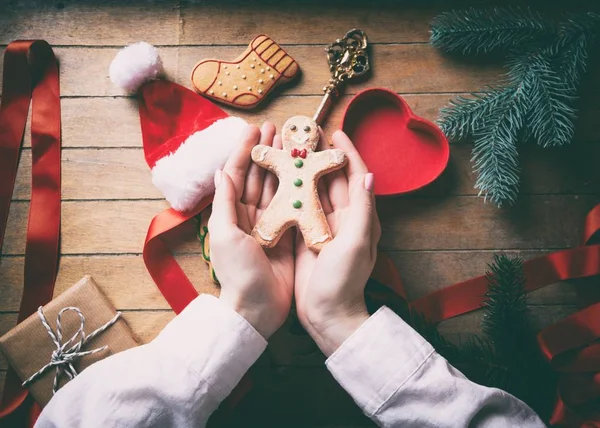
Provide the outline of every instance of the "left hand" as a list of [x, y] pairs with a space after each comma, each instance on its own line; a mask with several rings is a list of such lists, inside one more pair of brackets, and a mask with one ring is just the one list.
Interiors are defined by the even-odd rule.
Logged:
[[252, 149], [257, 143], [281, 149], [281, 139], [275, 136], [275, 128], [273, 124], [265, 123], [260, 131], [256, 126], [247, 126], [240, 149], [230, 156], [222, 172], [218, 170], [215, 176], [215, 193], [211, 215], [208, 226], [211, 236], [211, 261], [221, 286], [220, 300], [244, 317], [266, 340], [283, 324], [290, 310], [293, 292], [294, 276], [293, 237], [291, 231], [286, 232], [274, 248], [264, 250], [256, 240], [250, 236], [250, 232], [272, 199], [277, 189], [277, 178], [272, 174], [265, 174], [265, 170], [254, 163], [250, 163]]
[[[341, 131], [336, 131], [332, 137], [335, 147], [344, 151], [349, 161], [345, 168], [326, 175], [319, 182], [319, 193], [326, 218], [335, 237], [317, 254], [307, 248], [299, 232], [297, 237], [295, 268], [295, 297], [299, 320], [326, 356], [330, 355], [369, 318], [364, 297], [365, 285], [373, 269], [377, 255], [377, 245], [381, 235], [381, 229], [376, 210], [373, 189], [373, 178], [350, 139]], [[326, 138], [321, 132], [320, 148], [325, 150]]]

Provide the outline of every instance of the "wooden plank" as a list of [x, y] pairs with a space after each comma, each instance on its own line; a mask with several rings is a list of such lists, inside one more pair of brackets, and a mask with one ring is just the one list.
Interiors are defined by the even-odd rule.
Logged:
[[[63, 256], [60, 261], [54, 296], [56, 296], [74, 284], [84, 275], [92, 275], [97, 284], [118, 310], [146, 309], [166, 309], [170, 308], [147, 271], [141, 255], [108, 255], [106, 256]], [[2, 289], [0, 303], [0, 311], [18, 311], [23, 285], [23, 257], [6, 257], [0, 261], [0, 282]], [[210, 278], [206, 264], [201, 259], [200, 254], [178, 255], [177, 260], [195, 286], [199, 293], [219, 295], [219, 288]]]
[[[144, 154], [142, 148], [124, 148], [120, 149], [62, 149], [62, 199], [67, 200], [123, 199], [163, 199], [162, 193], [152, 184], [150, 171], [144, 159]], [[527, 146], [521, 152], [522, 178], [521, 195], [534, 194], [594, 194], [598, 188], [597, 160], [600, 159], [600, 144], [580, 144], [560, 149], [543, 149], [536, 146]], [[423, 196], [477, 195], [478, 191], [474, 187], [476, 177], [472, 170], [471, 155], [472, 145], [454, 145], [451, 150], [451, 159], [447, 171], [433, 184], [418, 193]], [[30, 196], [31, 166], [31, 151], [25, 149], [21, 157], [13, 198], [19, 200], [28, 200]]]
[[[114, 147], [142, 147], [142, 141], [138, 105], [134, 99], [126, 98], [63, 98], [61, 102], [62, 116], [63, 147], [69, 148]], [[284, 96], [275, 96], [267, 102], [267, 107], [252, 111], [239, 110], [223, 107], [229, 114], [241, 117], [259, 126], [267, 120], [273, 122], [279, 130], [286, 120], [293, 114], [301, 114], [312, 115], [321, 101], [321, 96]], [[414, 112], [432, 121], [436, 119], [439, 108], [446, 104], [451, 96], [447, 95], [406, 95], [405, 99], [409, 102]], [[324, 128], [329, 134], [340, 127], [345, 107], [352, 96], [346, 95], [335, 105]], [[25, 134], [24, 146], [30, 147], [29, 122]]]
[[[481, 324], [483, 313], [481, 310], [444, 321], [439, 326], [439, 330], [442, 335], [455, 343], [459, 343], [467, 338], [471, 334], [481, 335]], [[539, 331], [545, 327], [558, 321], [568, 316], [577, 311], [576, 306], [562, 305], [557, 306], [530, 306], [530, 317], [534, 331]]]
[[[470, 251], [421, 251], [417, 252], [393, 252], [389, 253], [400, 275], [409, 300], [415, 300], [441, 288], [485, 274], [488, 269], [488, 265], [493, 259], [495, 251], [476, 252]], [[579, 281], [571, 281], [554, 284], [535, 291], [529, 294], [528, 299], [529, 304], [578, 304]], [[540, 256], [549, 253], [548, 251], [506, 251], [505, 253], [512, 257], [520, 257], [525, 260]]]
[[[150, 170], [144, 159], [144, 154], [142, 148], [132, 149], [89, 149], [77, 150], [62, 149], [62, 175], [61, 188], [63, 200], [96, 199], [118, 199], [163, 198], [162, 194], [152, 183]], [[31, 165], [31, 150], [24, 150], [22, 154], [13, 196], [14, 199], [26, 200], [30, 199]]]
[[[162, 201], [129, 201], [125, 202], [62, 202], [61, 250], [62, 254], [122, 253], [140, 253], [151, 218], [168, 207], [167, 203]], [[28, 205], [27, 203], [15, 202], [11, 207], [3, 252], [7, 254], [23, 254]]]
[[[457, 92], [472, 91], [498, 81], [502, 71], [497, 66], [488, 64], [475, 67], [470, 63], [444, 56], [428, 45], [412, 45], [378, 45], [373, 47], [373, 60], [386, 66], [374, 66], [372, 76], [360, 83], [349, 85], [344, 92], [348, 95], [368, 87], [382, 86], [403, 93], [442, 92]], [[61, 95], [66, 96], [112, 96], [124, 94], [121, 90], [113, 86], [108, 77], [108, 67], [119, 49], [113, 48], [90, 48], [70, 47], [54, 49], [61, 63]], [[166, 47], [159, 50], [168, 75], [183, 86], [190, 86], [190, 74], [195, 63], [202, 59], [209, 58], [234, 59], [244, 50], [240, 47], [223, 46], [219, 47]], [[295, 84], [287, 86], [277, 93], [313, 95], [322, 93], [322, 88], [328, 81], [330, 77], [322, 46], [292, 46], [286, 49], [304, 68], [301, 76]], [[423, 70], [427, 70], [427, 79], [423, 78]]]
[[[63, 98], [61, 102], [63, 125], [63, 147], [141, 147], [142, 142], [137, 103], [131, 98]], [[265, 107], [252, 111], [240, 110], [222, 106], [229, 114], [241, 117], [250, 123], [260, 125], [268, 120], [272, 122], [280, 129], [286, 120], [293, 114], [313, 115], [321, 100], [321, 95], [304, 96], [282, 95], [268, 100]], [[455, 96], [450, 94], [407, 94], [403, 96], [415, 114], [434, 122], [438, 119], [438, 112]], [[600, 105], [587, 97], [581, 104], [582, 117], [578, 120], [576, 142], [594, 142], [600, 140], [600, 131], [594, 122], [600, 113]], [[353, 96], [344, 94], [335, 104], [323, 127], [328, 134], [341, 127], [344, 111]], [[28, 127], [25, 136], [25, 146], [30, 146], [30, 132]], [[554, 148], [560, 153], [566, 148]]]
[[173, 0], [123, 1], [114, 0], [104, 1], [99, 5], [95, 0], [66, 0], [52, 3], [42, 0], [28, 0], [24, 1], [4, 1], [0, 3], [0, 44], [6, 44], [16, 39], [44, 39], [54, 45], [123, 45], [141, 40], [159, 44], [177, 44], [179, 37], [179, 23], [178, 2]]
[[[378, 209], [383, 227], [383, 235], [380, 245], [383, 250], [512, 249], [556, 249], [579, 245], [585, 215], [598, 202], [596, 196], [588, 195], [577, 196], [565, 195], [523, 195], [515, 207], [504, 209], [498, 209], [476, 197], [421, 198], [383, 199], [378, 201]], [[62, 233], [61, 250], [63, 254], [107, 254], [140, 253], [150, 219], [167, 207], [166, 201], [106, 201], [62, 202]], [[3, 254], [23, 255], [28, 202], [14, 202], [11, 206]], [[174, 249], [178, 252], [197, 251], [198, 246], [191, 224], [176, 232], [183, 236]]]
[[[181, 10], [181, 44], [191, 45], [232, 44], [246, 44], [259, 33], [265, 32], [280, 44], [327, 44], [342, 37], [351, 28], [359, 28], [366, 32], [370, 43], [392, 43], [427, 42], [429, 38], [429, 22], [438, 12], [430, 7], [408, 8], [404, 4], [393, 1], [380, 1], [375, 8], [368, 2], [351, 2], [339, 0], [324, 2], [317, 0], [299, 1], [262, 1], [259, 6], [242, 0], [228, 1], [226, 6], [205, 0], [195, 0], [183, 4]], [[227, 25], [213, 25], [221, 20], [226, 20]]]
[[[140, 40], [161, 45], [171, 45], [179, 43], [189, 45], [246, 44], [259, 33], [265, 31], [281, 44], [325, 44], [343, 36], [351, 28], [359, 27], [368, 33], [370, 43], [426, 42], [428, 38], [429, 22], [437, 11], [431, 9], [415, 10], [391, 1], [381, 2], [376, 9], [367, 4], [336, 1], [332, 4], [313, 0], [308, 1], [264, 2], [258, 7], [239, 0], [222, 5], [207, 1], [179, 2], [165, 0], [143, 1], [136, 0], [104, 2], [100, 8], [92, 1], [65, 1], [52, 5], [40, 0], [0, 3], [0, 44], [6, 44], [17, 38], [33, 39], [43, 37], [53, 45], [122, 45]], [[137, 25], [130, 25], [133, 20]]]
[[[142, 147], [142, 142], [137, 103], [131, 98], [63, 98], [61, 102], [62, 114], [62, 143], [64, 148], [111, 147]], [[288, 96], [284, 95], [275, 97], [268, 101], [266, 107], [253, 111], [237, 110], [223, 107], [229, 114], [242, 117], [250, 123], [260, 125], [267, 120], [273, 122], [279, 130], [284, 123], [292, 114], [301, 114], [312, 115], [321, 101], [321, 96]], [[443, 94], [411, 94], [403, 96], [416, 114], [434, 122], [438, 117], [439, 109], [447, 105], [453, 95]], [[582, 113], [586, 114], [579, 120], [575, 147], [580, 142], [592, 142], [600, 140], [600, 129], [594, 124], [600, 112], [600, 105], [589, 99], [582, 103]], [[340, 128], [345, 108], [351, 99], [351, 95], [345, 95], [335, 105], [324, 126], [326, 133], [330, 134], [335, 130]], [[564, 148], [547, 149], [559, 157], [570, 147]], [[26, 147], [30, 146], [29, 122], [24, 143]], [[570, 160], [559, 165], [569, 168]], [[538, 151], [546, 156], [552, 156], [543, 151]], [[530, 146], [524, 146], [525, 154]], [[547, 179], [553, 179], [551, 174]]]
[[549, 249], [570, 247], [579, 245], [585, 215], [597, 202], [596, 196], [532, 196], [522, 195], [517, 205], [511, 208], [499, 209], [490, 204], [485, 204], [477, 197], [427, 198], [380, 199], [377, 204], [383, 230], [380, 248], [387, 250], [501, 249]]
[[[92, 275], [101, 289], [119, 310], [157, 309], [170, 309], [148, 273], [140, 255], [97, 255], [95, 256], [63, 256], [60, 261], [55, 291], [55, 295], [61, 293], [87, 274]], [[494, 251], [408, 251], [389, 253], [399, 272], [409, 299], [414, 300], [440, 288], [484, 274], [493, 257]], [[0, 261], [0, 282], [2, 289], [0, 304], [0, 311], [18, 311], [23, 285], [23, 256], [16, 257], [6, 257]], [[583, 298], [588, 298], [582, 291], [585, 286], [581, 281], [560, 282], [529, 294], [529, 304], [584, 304]], [[215, 295], [219, 295], [219, 287], [215, 285], [209, 277], [205, 263], [201, 262], [199, 254], [176, 255], [176, 259], [199, 292]], [[527, 251], [507, 251], [508, 255], [521, 257], [526, 260], [549, 252], [525, 250]]]

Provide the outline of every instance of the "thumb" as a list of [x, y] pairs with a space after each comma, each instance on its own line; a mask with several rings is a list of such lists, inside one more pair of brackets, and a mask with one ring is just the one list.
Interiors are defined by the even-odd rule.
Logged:
[[236, 198], [236, 191], [232, 180], [228, 174], [220, 170], [217, 170], [214, 177], [215, 187], [215, 194], [213, 200], [212, 212], [208, 226], [211, 234], [213, 235], [225, 232], [232, 226], [237, 227]]
[[348, 217], [352, 221], [345, 221], [342, 226], [340, 232], [347, 239], [355, 243], [364, 242], [365, 244], [370, 243], [370, 238], [372, 231], [373, 217], [375, 209], [375, 203], [373, 191], [374, 178], [372, 173], [357, 174], [350, 187], [349, 204], [349, 212]]

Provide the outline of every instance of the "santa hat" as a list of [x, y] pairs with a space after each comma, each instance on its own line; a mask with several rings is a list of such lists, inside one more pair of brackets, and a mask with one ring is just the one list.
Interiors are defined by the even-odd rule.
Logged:
[[162, 63], [155, 47], [145, 42], [140, 42], [122, 49], [116, 56], [110, 66], [109, 73], [111, 81], [128, 92], [139, 92], [139, 109], [145, 158], [152, 172], [152, 182], [163, 194], [172, 207], [179, 211], [187, 211], [193, 209], [200, 200], [214, 192], [213, 176], [216, 170], [223, 167], [229, 155], [237, 144], [247, 124], [243, 119], [232, 117], [205, 98], [180, 85], [164, 80], [156, 80], [162, 73]]

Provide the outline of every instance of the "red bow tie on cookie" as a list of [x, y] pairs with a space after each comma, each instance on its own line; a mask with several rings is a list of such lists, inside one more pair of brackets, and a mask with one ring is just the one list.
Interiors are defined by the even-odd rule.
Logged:
[[293, 156], [294, 158], [299, 157], [305, 159], [307, 154], [307, 150], [305, 149], [299, 150], [295, 148], [291, 151], [292, 158]]

